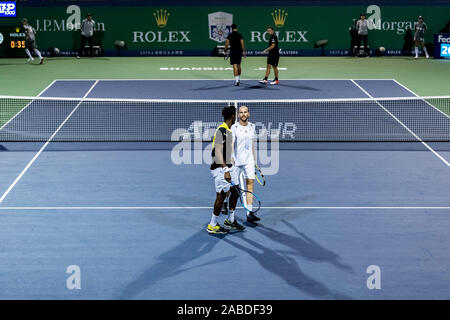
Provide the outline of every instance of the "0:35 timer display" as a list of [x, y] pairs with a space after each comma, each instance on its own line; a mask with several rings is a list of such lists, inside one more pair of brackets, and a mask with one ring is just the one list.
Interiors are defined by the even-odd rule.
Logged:
[[21, 57], [26, 57], [25, 50], [25, 41], [26, 35], [21, 26], [15, 25], [0, 25], [0, 57], [10, 58]]
[[25, 41], [10, 41], [10, 46], [12, 49], [16, 48], [20, 49], [21, 48], [25, 48]]

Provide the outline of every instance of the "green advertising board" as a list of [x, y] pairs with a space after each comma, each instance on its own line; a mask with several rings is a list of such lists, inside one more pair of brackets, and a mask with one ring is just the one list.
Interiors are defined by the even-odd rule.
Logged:
[[[96, 22], [95, 42], [101, 46], [108, 55], [120, 54], [141, 56], [152, 55], [211, 55], [217, 45], [223, 44], [229, 31], [231, 23], [236, 23], [244, 38], [249, 55], [258, 55], [267, 45], [266, 27], [271, 24], [278, 34], [280, 47], [284, 55], [316, 55], [321, 53], [320, 48], [313, 48], [317, 40], [329, 39], [325, 49], [326, 55], [347, 55], [350, 48], [350, 29], [361, 12], [365, 12], [370, 25], [369, 44], [371, 48], [385, 47], [388, 54], [400, 54], [407, 34], [407, 29], [412, 28], [419, 15], [423, 15], [428, 26], [425, 42], [432, 42], [433, 34], [443, 28], [450, 16], [450, 6], [381, 6], [377, 5], [361, 6], [306, 6], [260, 7], [250, 6], [240, 7], [172, 6], [162, 7], [140, 6], [126, 7], [120, 6], [102, 7], [74, 5], [51, 7], [33, 7], [19, 6], [17, 11], [18, 17], [13, 23], [19, 24], [21, 17], [26, 17], [38, 33], [37, 38], [38, 46], [44, 50], [55, 47], [59, 48], [63, 54], [74, 54], [79, 46], [80, 35], [79, 24], [89, 11]], [[120, 50], [114, 45], [116, 40], [125, 41], [125, 47]], [[11, 19], [0, 23], [12, 23]]]

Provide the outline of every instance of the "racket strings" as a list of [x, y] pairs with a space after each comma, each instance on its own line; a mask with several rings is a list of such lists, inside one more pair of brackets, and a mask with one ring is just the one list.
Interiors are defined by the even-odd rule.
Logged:
[[261, 169], [257, 166], [255, 166], [255, 177], [257, 181], [260, 185], [265, 186], [266, 183], [265, 178], [261, 171]]

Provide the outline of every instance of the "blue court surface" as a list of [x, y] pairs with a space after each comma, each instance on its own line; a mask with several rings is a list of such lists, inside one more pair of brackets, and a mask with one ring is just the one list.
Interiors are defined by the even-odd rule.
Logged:
[[[401, 111], [383, 110], [383, 105], [371, 105], [388, 118], [383, 120], [394, 128], [392, 133], [411, 138], [406, 142], [350, 142], [284, 143], [262, 170], [268, 172], [277, 166], [276, 174], [266, 174], [267, 184], [254, 189], [262, 200], [261, 221], [257, 227], [245, 223], [246, 231], [213, 237], [204, 230], [211, 217], [215, 191], [208, 164], [191, 156], [192, 164], [177, 164], [173, 162], [172, 144], [164, 142], [56, 142], [59, 134], [74, 134], [78, 124], [81, 137], [86, 131], [76, 103], [71, 101], [56, 111], [40, 109], [32, 103], [1, 130], [8, 131], [15, 122], [29, 120], [31, 128], [35, 125], [27, 115], [48, 114], [43, 131], [47, 138], [30, 142], [0, 142], [0, 299], [407, 299], [450, 299], [450, 216], [449, 184], [450, 178], [450, 143], [436, 141], [420, 143], [423, 134], [416, 122], [425, 115], [437, 119], [445, 132], [450, 118], [425, 102], [422, 107], [425, 111], [403, 120]], [[232, 86], [232, 81], [204, 80], [60, 80], [52, 83], [40, 96], [47, 97], [145, 99], [242, 100], [415, 97], [414, 93], [394, 80], [284, 80], [277, 86], [261, 86], [256, 81], [244, 80], [239, 88]], [[69, 290], [65, 284], [70, 275], [66, 271], [70, 265], [80, 266], [81, 274], [81, 289]], [[375, 265], [381, 269], [381, 289], [367, 289], [368, 267]], [[161, 122], [174, 120], [156, 113], [152, 123], [139, 123], [142, 128], [153, 125], [163, 130]], [[220, 122], [220, 109], [212, 109], [208, 117]], [[245, 218], [244, 209], [239, 208], [236, 215], [242, 222]], [[362, 115], [357, 115], [350, 125], [361, 125]]]

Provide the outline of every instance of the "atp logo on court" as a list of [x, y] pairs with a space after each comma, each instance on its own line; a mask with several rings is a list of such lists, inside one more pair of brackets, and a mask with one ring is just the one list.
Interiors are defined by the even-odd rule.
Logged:
[[214, 13], [208, 14], [209, 30], [209, 37], [210, 39], [220, 43], [225, 41], [231, 31], [231, 26], [233, 22], [233, 15], [228, 13], [222, 12], [216, 12]]

